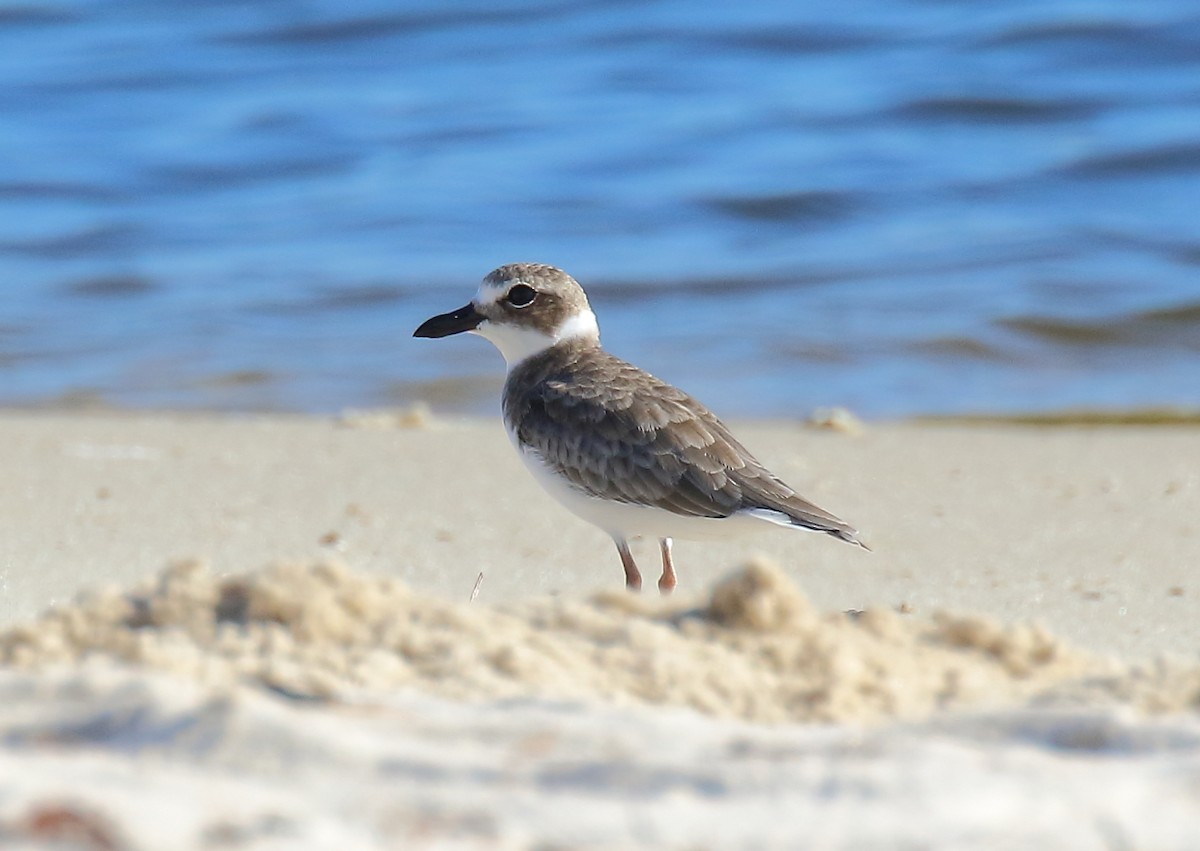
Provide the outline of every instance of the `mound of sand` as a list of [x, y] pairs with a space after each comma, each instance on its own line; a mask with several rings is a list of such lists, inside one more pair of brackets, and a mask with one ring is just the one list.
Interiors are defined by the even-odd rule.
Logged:
[[1108, 698], [1156, 711], [1197, 706], [1200, 670], [1183, 665], [1133, 669], [1074, 650], [1035, 625], [1002, 626], [984, 617], [941, 615], [927, 621], [881, 609], [854, 614], [818, 612], [778, 568], [758, 560], [729, 576], [699, 606], [611, 592], [584, 602], [554, 599], [499, 606], [449, 602], [415, 593], [393, 579], [362, 574], [339, 565], [279, 566], [248, 575], [217, 577], [199, 563], [178, 564], [133, 592], [99, 592], [0, 634], [0, 662], [25, 670], [100, 659], [157, 669], [211, 683], [250, 681], [293, 696], [336, 699], [393, 689], [412, 689], [458, 699], [532, 697], [691, 707], [707, 714], [758, 721], [865, 721], [893, 717], [913, 719], [936, 711], [971, 706]]

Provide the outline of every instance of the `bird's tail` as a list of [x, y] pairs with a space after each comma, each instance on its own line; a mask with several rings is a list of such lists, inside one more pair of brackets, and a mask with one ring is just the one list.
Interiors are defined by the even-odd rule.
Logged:
[[824, 530], [829, 534], [839, 539], [857, 546], [869, 552], [873, 550], [861, 539], [860, 534], [857, 530], [845, 524], [842, 528], [838, 529]]
[[860, 533], [856, 529], [839, 518], [798, 496], [794, 496], [785, 502], [781, 502], [777, 507], [763, 507], [751, 509], [748, 513], [772, 523], [788, 527], [823, 532], [848, 543], [856, 545], [870, 552], [870, 547], [861, 540]]

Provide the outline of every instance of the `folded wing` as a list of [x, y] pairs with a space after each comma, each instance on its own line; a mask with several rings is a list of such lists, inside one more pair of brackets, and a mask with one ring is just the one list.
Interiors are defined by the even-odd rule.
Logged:
[[691, 396], [596, 348], [573, 361], [568, 372], [548, 357], [522, 366], [533, 374], [510, 376], [503, 402], [521, 443], [583, 492], [614, 501], [657, 507], [683, 516], [721, 518], [745, 512], [771, 522], [819, 531], [861, 545], [854, 528], [803, 498], [760, 464], [711, 412]]

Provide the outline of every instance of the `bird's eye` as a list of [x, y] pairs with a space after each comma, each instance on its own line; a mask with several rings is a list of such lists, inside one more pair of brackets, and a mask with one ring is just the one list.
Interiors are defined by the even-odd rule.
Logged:
[[533, 288], [524, 284], [517, 284], [510, 289], [506, 296], [506, 301], [511, 305], [519, 308], [528, 306], [533, 302], [537, 294]]

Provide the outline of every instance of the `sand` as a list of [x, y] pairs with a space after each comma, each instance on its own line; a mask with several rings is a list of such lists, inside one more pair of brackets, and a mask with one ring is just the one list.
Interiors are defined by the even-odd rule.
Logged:
[[[815, 535], [775, 532], [731, 544], [678, 544], [681, 591], [671, 599], [625, 593], [610, 542], [539, 494], [493, 422], [443, 420], [422, 413], [326, 419], [24, 414], [0, 416], [0, 540], [4, 541], [0, 630], [0, 841], [35, 844], [67, 836], [95, 848], [326, 847], [493, 846], [908, 847], [1186, 848], [1200, 827], [1200, 619], [1194, 617], [1200, 549], [1200, 429], [868, 425], [857, 435], [780, 423], [739, 428], [751, 448], [810, 497], [860, 525], [873, 554]], [[652, 547], [642, 547], [643, 571], [653, 577]]]
[[214, 691], [157, 675], [99, 672], [31, 675], [0, 673], [0, 846], [47, 849], [54, 838], [85, 838], [70, 848], [167, 849], [615, 848], [944, 849], [1194, 849], [1200, 756], [1200, 726], [1194, 717], [1141, 718], [1102, 712], [1019, 711], [875, 728], [749, 725], [668, 709], [651, 712], [542, 701], [451, 702], [416, 693], [398, 696], [386, 705], [319, 707], [250, 690]]
[[199, 563], [180, 564], [133, 592], [97, 594], [0, 633], [0, 665], [27, 671], [98, 660], [153, 669], [225, 687], [241, 682], [258, 685], [294, 698], [344, 701], [409, 689], [454, 699], [534, 698], [632, 705], [686, 707], [707, 715], [759, 722], [862, 722], [925, 718], [932, 714], [981, 705], [1124, 704], [1157, 713], [1200, 708], [1200, 662], [1125, 666], [1071, 648], [1043, 629], [1025, 624], [1004, 626], [984, 616], [941, 613], [931, 619], [904, 616], [887, 609], [820, 614], [778, 567], [760, 559], [730, 574], [704, 600], [663, 602], [618, 591], [599, 594], [586, 601], [543, 599], [497, 606], [445, 601], [412, 592], [394, 579], [364, 575], [336, 565], [284, 566], [220, 580]]
[[[0, 625], [34, 617], [49, 605], [68, 602], [82, 589], [110, 583], [127, 587], [179, 560], [203, 560], [219, 572], [244, 572], [282, 561], [305, 564], [337, 558], [357, 570], [397, 577], [415, 590], [466, 601], [482, 571], [481, 603], [560, 595], [576, 598], [621, 587], [621, 569], [609, 539], [548, 500], [517, 461], [497, 421], [433, 421], [423, 428], [394, 427], [381, 415], [376, 428], [308, 418], [7, 414], [0, 418], [0, 541]], [[875, 551], [870, 554], [822, 536], [778, 530], [728, 543], [677, 542], [676, 557], [682, 592], [701, 592], [756, 552], [781, 565], [820, 610], [903, 606], [921, 616], [942, 609], [987, 613], [1006, 623], [1036, 620], [1077, 646], [1133, 658], [1171, 652], [1195, 656], [1200, 648], [1200, 619], [1193, 616], [1200, 591], [1200, 428], [1029, 428], [875, 425], [859, 438], [790, 424], [743, 425], [737, 431], [761, 458], [813, 500], [857, 524]], [[656, 577], [654, 546], [634, 544], [650, 582]]]

